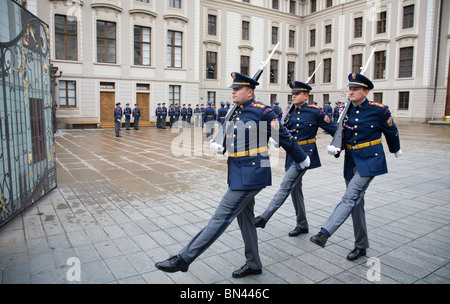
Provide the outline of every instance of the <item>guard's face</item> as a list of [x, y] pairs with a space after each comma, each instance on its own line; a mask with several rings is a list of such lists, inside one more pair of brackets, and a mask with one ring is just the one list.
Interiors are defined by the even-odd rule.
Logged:
[[366, 98], [369, 92], [369, 90], [367, 90], [361, 87], [349, 87], [349, 98], [352, 102], [357, 104], [363, 102]]
[[245, 103], [247, 101], [251, 99], [253, 94], [253, 90], [251, 88], [244, 86], [237, 88], [233, 88], [232, 95], [233, 102], [239, 105], [241, 105]]
[[307, 102], [309, 96], [310, 95], [304, 92], [299, 92], [297, 93], [293, 93], [292, 97], [292, 101], [295, 106], [299, 107], [306, 102]]

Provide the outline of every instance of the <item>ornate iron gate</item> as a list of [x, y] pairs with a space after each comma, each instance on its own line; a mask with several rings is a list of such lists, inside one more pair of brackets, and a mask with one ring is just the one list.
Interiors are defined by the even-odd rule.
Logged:
[[0, 1], [0, 17], [2, 21], [0, 25], [0, 139], [1, 143], [0, 158], [0, 226], [4, 225], [7, 221], [56, 187], [56, 171], [52, 114], [54, 99], [52, 95], [52, 81], [50, 75], [49, 30], [47, 25], [12, 0]]

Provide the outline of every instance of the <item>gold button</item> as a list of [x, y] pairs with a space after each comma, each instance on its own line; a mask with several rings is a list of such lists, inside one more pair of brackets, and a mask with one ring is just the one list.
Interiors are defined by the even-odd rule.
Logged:
[[356, 117], [355, 121], [359, 121], [358, 117], [357, 119]]
[[235, 124], [234, 129], [237, 129], [237, 126]]
[[373, 128], [373, 125], [371, 125], [371, 128]]
[[297, 129], [296, 133], [300, 132], [298, 131]]
[[312, 126], [312, 124], [309, 124], [309, 126]]
[[299, 126], [299, 124], [295, 125], [298, 126]]
[[233, 134], [233, 138], [236, 138], [236, 134]]
[[375, 153], [375, 156], [378, 156], [378, 153]]
[[255, 165], [255, 162], [253, 162], [252, 165]]
[[297, 139], [297, 137], [294, 137], [294, 139]]
[[353, 143], [356, 143], [356, 141], [355, 139]]
[[359, 133], [355, 133], [355, 136], [359, 135], [357, 134]]
[[238, 114], [242, 114], [242, 112], [240, 110]]
[[300, 118], [297, 118], [297, 120], [300, 120]]
[[237, 116], [236, 120], [240, 120], [239, 116], [238, 118]]
[[300, 114], [300, 111], [298, 111], [298, 114]]
[[357, 125], [355, 125], [354, 127], [356, 130], [357, 126]]
[[355, 114], [359, 114], [359, 110], [355, 112], [357, 113]]
[[310, 149], [310, 153], [311, 152], [314, 150]]

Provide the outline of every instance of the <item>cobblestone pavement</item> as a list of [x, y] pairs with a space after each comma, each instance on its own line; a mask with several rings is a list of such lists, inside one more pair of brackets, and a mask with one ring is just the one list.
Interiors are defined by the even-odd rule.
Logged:
[[[213, 155], [199, 128], [164, 130], [153, 128], [126, 131], [122, 129], [120, 138], [115, 138], [113, 129], [95, 130], [60, 130], [56, 135], [58, 188], [0, 228], [0, 279], [2, 283], [240, 283], [246, 284], [299, 283], [450, 283], [450, 127], [416, 124], [399, 125], [403, 156], [397, 159], [391, 153], [387, 155], [389, 173], [375, 178], [366, 192], [366, 215], [371, 246], [366, 256], [350, 263], [345, 257], [352, 248], [354, 241], [351, 218], [330, 238], [325, 249], [310, 242], [309, 238], [319, 230], [344, 193], [345, 185], [342, 175], [343, 159], [327, 155], [326, 146], [332, 138], [319, 130], [318, 143], [323, 167], [306, 172], [303, 184], [310, 233], [290, 238], [287, 233], [295, 226], [294, 210], [290, 197], [278, 211], [264, 229], [258, 229], [259, 247], [263, 265], [263, 275], [233, 279], [230, 274], [244, 264], [243, 243], [236, 220], [223, 235], [191, 265], [188, 272], [168, 274], [155, 269], [154, 264], [176, 253], [207, 223], [226, 190], [226, 157]], [[269, 203], [278, 188], [284, 173], [284, 150], [272, 149], [273, 184], [256, 196], [255, 215], [259, 215]]]

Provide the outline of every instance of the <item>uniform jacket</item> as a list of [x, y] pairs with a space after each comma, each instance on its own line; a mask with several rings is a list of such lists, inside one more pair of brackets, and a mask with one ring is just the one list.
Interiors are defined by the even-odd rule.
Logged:
[[114, 119], [116, 122], [119, 118], [119, 121], [122, 117], [122, 108], [116, 107], [114, 111]]
[[[271, 169], [268, 151], [245, 156], [250, 150], [267, 148], [269, 138], [274, 132], [278, 132], [279, 142], [282, 147], [289, 153], [298, 164], [306, 159], [306, 155], [297, 143], [291, 140], [291, 134], [281, 125], [277, 116], [270, 107], [253, 99], [251, 99], [237, 108], [235, 117], [233, 119], [233, 124], [228, 128], [226, 145], [228, 156], [228, 184], [231, 190], [250, 190], [261, 189], [271, 185]], [[240, 155], [245, 155], [241, 157], [235, 157]]]
[[131, 108], [127, 107], [126, 106], [123, 110], [123, 112], [125, 116], [125, 117], [128, 121], [131, 117], [131, 112], [132, 112]]
[[212, 107], [210, 106], [206, 108], [204, 113], [203, 114], [203, 121], [206, 122], [210, 121], [214, 121], [216, 120], [216, 116], [215, 109]]
[[[308, 169], [316, 168], [321, 166], [321, 164], [317, 147], [316, 142], [306, 143], [304, 141], [315, 139], [317, 134], [318, 128], [320, 127], [332, 136], [333, 136], [337, 128], [336, 123], [331, 121], [327, 114], [318, 106], [316, 105], [305, 103], [299, 107], [295, 107], [287, 123], [286, 128], [290, 131], [293, 136], [293, 140], [298, 143], [310, 158], [311, 163]], [[287, 171], [291, 165], [292, 159], [289, 154], [286, 154], [285, 169]], [[300, 170], [299, 164], [297, 164], [297, 169]]]
[[134, 119], [139, 119], [141, 115], [140, 108], [134, 108], [132, 112], [133, 114]]
[[[357, 144], [358, 145], [380, 139], [382, 134], [384, 134], [390, 152], [394, 153], [400, 150], [400, 141], [397, 127], [394, 123], [390, 112], [388, 106], [375, 102], [371, 102], [366, 99], [363, 103], [356, 107], [352, 103], [347, 113], [347, 121], [344, 120], [344, 141], [346, 145], [345, 153], [344, 172], [345, 179], [349, 180], [352, 178], [354, 165], [356, 166], [360, 175], [364, 177], [367, 176], [377, 176], [388, 172], [384, 150], [381, 143], [355, 149]], [[349, 149], [349, 146], [354, 147]]]
[[225, 120], [225, 117], [228, 111], [226, 108], [223, 107], [219, 109], [218, 108], [218, 112], [217, 119], [220, 124], [223, 124]]
[[276, 106], [273, 106], [272, 110], [276, 113], [279, 119], [281, 120], [283, 113], [282, 109], [278, 105], [274, 105]]
[[161, 109], [161, 115], [163, 118], [167, 117], [167, 108], [165, 107], [161, 107], [162, 111]]

